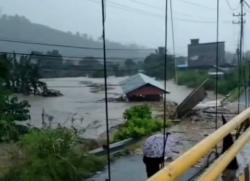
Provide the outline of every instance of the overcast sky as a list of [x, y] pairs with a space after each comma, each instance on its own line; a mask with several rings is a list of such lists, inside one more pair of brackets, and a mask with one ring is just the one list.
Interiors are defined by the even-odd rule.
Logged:
[[[66, 31], [86, 33], [96, 39], [101, 36], [101, 0], [0, 0], [0, 9], [2, 14], [13, 15], [17, 14], [25, 16], [33, 22], [50, 26], [50, 27]], [[107, 19], [106, 23], [107, 29], [107, 39], [127, 44], [134, 43], [147, 47], [154, 48], [164, 44], [164, 14], [165, 0], [107, 0]], [[174, 30], [176, 49], [177, 55], [187, 55], [187, 45], [191, 38], [199, 38], [201, 42], [210, 42], [216, 40], [216, 0], [173, 0], [174, 18]], [[235, 51], [239, 34], [239, 26], [231, 22], [238, 19], [231, 15], [239, 12], [239, 0], [228, 0], [232, 9], [238, 9], [232, 12], [225, 0], [220, 0], [220, 40], [226, 42], [226, 50], [231, 51]], [[172, 37], [170, 23], [169, 24], [169, 36], [168, 47], [172, 52]], [[245, 35], [247, 41], [250, 26], [248, 20], [245, 29]], [[246, 20], [249, 19], [250, 9], [245, 8], [249, 13], [245, 16]], [[245, 42], [245, 49], [250, 49], [246, 41]]]

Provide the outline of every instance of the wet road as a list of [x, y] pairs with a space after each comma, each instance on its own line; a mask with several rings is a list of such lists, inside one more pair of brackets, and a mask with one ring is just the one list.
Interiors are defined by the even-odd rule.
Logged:
[[[146, 180], [146, 174], [144, 165], [142, 161], [142, 156], [140, 155], [136, 155], [134, 156], [130, 156], [121, 158], [116, 161], [112, 163], [111, 168], [112, 172], [111, 174], [112, 180], [117, 181], [141, 181]], [[107, 178], [107, 169], [104, 170], [106, 171], [101, 172], [94, 177], [88, 180], [89, 181], [105, 181], [105, 178]]]
[[[187, 120], [187, 121], [175, 126], [171, 127], [168, 131], [173, 132], [175, 139], [179, 139], [179, 142], [174, 149], [180, 151], [180, 154], [175, 154], [174, 159], [176, 158], [201, 140], [214, 131], [214, 122], [200, 121], [193, 121]], [[111, 167], [112, 177], [113, 181], [142, 181], [146, 179], [145, 170], [142, 160], [142, 153], [131, 156], [121, 158], [112, 163]], [[243, 170], [246, 166], [246, 165], [250, 163], [250, 143], [245, 146], [243, 150], [237, 157], [240, 166], [239, 171]], [[182, 181], [186, 181], [201, 169], [201, 167], [194, 167], [182, 178], [178, 180]], [[88, 181], [100, 181], [105, 179], [107, 174], [107, 168], [105, 170], [99, 173]]]
[[[172, 127], [168, 131], [172, 132], [171, 136], [178, 142], [173, 149], [179, 152], [179, 154], [172, 155], [174, 159], [194, 145], [201, 140], [207, 135], [211, 133], [215, 129], [210, 129], [214, 127], [212, 122], [201, 121], [197, 122], [188, 120], [187, 121]], [[138, 152], [137, 150], [137, 155], [130, 156], [121, 158], [117, 160], [111, 164], [112, 180], [117, 181], [142, 181], [146, 179], [145, 170], [142, 160], [142, 151]], [[107, 168], [105, 170], [99, 173], [92, 178], [87, 181], [103, 181], [107, 176]], [[195, 171], [193, 168], [181, 181], [185, 181], [187, 177], [191, 177]]]

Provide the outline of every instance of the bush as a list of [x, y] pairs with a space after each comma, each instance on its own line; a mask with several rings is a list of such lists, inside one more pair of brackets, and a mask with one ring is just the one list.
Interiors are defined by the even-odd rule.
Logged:
[[[208, 75], [207, 71], [199, 70], [186, 70], [188, 71], [183, 71], [178, 73], [178, 84], [183, 85], [185, 85], [189, 87], [194, 88], [198, 87], [204, 80], [208, 79], [208, 80], [204, 86], [206, 90], [215, 90], [215, 79], [210, 79], [209, 75]], [[238, 69], [236, 69], [230, 73], [224, 75], [224, 78], [219, 80], [218, 83], [218, 93], [221, 94], [225, 95], [227, 94], [236, 88], [237, 88], [238, 84]]]
[[205, 80], [209, 78], [207, 73], [206, 71], [196, 70], [190, 70], [186, 71], [183, 71], [178, 73], [178, 84], [183, 85], [185, 85], [189, 87], [194, 88], [198, 86]]
[[138, 106], [134, 106], [129, 109], [128, 109], [124, 112], [123, 117], [127, 120], [129, 120], [133, 118], [146, 119], [151, 119], [152, 117], [152, 113], [149, 106], [147, 105], [140, 105]]
[[44, 158], [48, 156], [49, 155], [60, 155], [62, 156], [67, 154], [72, 148], [76, 139], [75, 135], [72, 131], [65, 129], [58, 129], [56, 130], [50, 130], [34, 131], [29, 134], [25, 135], [23, 138], [20, 142], [21, 146], [29, 156], [40, 158]]
[[127, 124], [118, 131], [114, 136], [114, 140], [117, 141], [122, 140], [128, 138], [138, 138], [149, 135], [154, 132], [161, 130], [162, 126], [163, 128], [163, 123], [157, 120], [149, 119], [131, 119], [133, 120], [128, 120]]
[[244, 88], [242, 87], [239, 89], [238, 87], [234, 89], [228, 94], [227, 100], [231, 102], [233, 102], [237, 100], [238, 100], [239, 94], [241, 95], [244, 91]]
[[76, 138], [73, 132], [66, 129], [57, 129], [55, 130], [50, 130], [34, 131], [24, 136], [20, 142], [20, 147], [23, 152], [25, 156], [23, 163], [14, 167], [10, 169], [9, 174], [6, 175], [3, 180], [14, 181], [18, 180], [21, 181], [27, 181], [31, 180], [42, 181], [46, 180], [47, 181], [75, 181], [82, 180], [92, 175], [96, 171], [101, 169], [104, 167], [105, 163], [102, 158], [97, 157], [93, 155], [89, 155], [84, 152], [78, 153], [74, 150]]
[[27, 101], [19, 101], [17, 97], [15, 96], [8, 96], [7, 94], [3, 93], [0, 90], [0, 142], [6, 141], [4, 142], [13, 141], [17, 141], [19, 137], [19, 136], [24, 133], [22, 131], [18, 129], [18, 124], [17, 126], [16, 122], [29, 120], [28, 119], [30, 118], [29, 109], [30, 106]]
[[[163, 122], [158, 120], [152, 119], [152, 113], [149, 106], [145, 105], [141, 105], [143, 106], [135, 106], [128, 109], [124, 112], [124, 118], [128, 121], [115, 133], [114, 137], [114, 141], [117, 141], [122, 140], [128, 138], [138, 138], [149, 135], [154, 132], [160, 131], [163, 126]], [[167, 126], [169, 126], [169, 122], [167, 122]]]

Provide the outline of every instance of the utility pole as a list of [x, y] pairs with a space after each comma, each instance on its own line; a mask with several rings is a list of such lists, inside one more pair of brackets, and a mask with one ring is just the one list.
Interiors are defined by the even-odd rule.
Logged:
[[[235, 17], [237, 17], [240, 19], [237, 21], [233, 21], [233, 24], [239, 24], [240, 26], [240, 36], [239, 45], [238, 56], [238, 72], [239, 82], [238, 99], [238, 114], [240, 111], [240, 102], [242, 82], [241, 77], [242, 79], [241, 66], [243, 54], [243, 47], [244, 29], [244, 25], [246, 21], [244, 20], [244, 16], [246, 16], [246, 13], [244, 13], [244, 0], [240, 0], [241, 8], [240, 13], [237, 14], [233, 13], [234, 18]], [[245, 100], [249, 99], [248, 98], [248, 96], [246, 94], [247, 92], [245, 91]], [[244, 82], [244, 88], [246, 86], [245, 81]], [[246, 75], [242, 74], [244, 75], [244, 79], [246, 78]]]
[[110, 150], [109, 125], [109, 119], [108, 102], [108, 92], [107, 75], [107, 63], [106, 58], [107, 60], [106, 53], [106, 39], [105, 32], [106, 34], [105, 28], [106, 10], [106, 5], [105, 0], [103, 0], [101, 1], [102, 17], [102, 31], [103, 49], [103, 61], [104, 79], [104, 83], [105, 101], [105, 108], [106, 132], [106, 140], [107, 138], [106, 145], [107, 156], [108, 166], [108, 179], [107, 177], [106, 181], [111, 181], [111, 165]]

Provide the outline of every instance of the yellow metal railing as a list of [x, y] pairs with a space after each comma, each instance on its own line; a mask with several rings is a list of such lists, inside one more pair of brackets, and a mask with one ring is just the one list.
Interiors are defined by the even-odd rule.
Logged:
[[[225, 136], [226, 136], [237, 128], [239, 128], [242, 123], [249, 121], [250, 115], [250, 107], [235, 117], [230, 121], [208, 136], [189, 150], [182, 155], [174, 161], [147, 180], [150, 181], [175, 181], [186, 173], [190, 169], [195, 165], [203, 158], [212, 151], [214, 147], [222, 141]], [[203, 180], [207, 180], [211, 181], [211, 179], [205, 179], [209, 176], [214, 175], [214, 179], [216, 179], [230, 162], [228, 160], [232, 160], [235, 156], [241, 149], [246, 143], [249, 139], [250, 135], [250, 130], [248, 129], [235, 143], [232, 147], [219, 158], [219, 162], [218, 159], [213, 166], [209, 168], [209, 171], [205, 172], [201, 179]], [[217, 171], [217, 167], [221, 167], [219, 171]], [[226, 162], [225, 159], [228, 159]]]
[[234, 158], [241, 150], [244, 146], [250, 139], [250, 129], [248, 129], [243, 135], [239, 137], [237, 141], [223, 154], [207, 169], [205, 173], [203, 173], [201, 177], [198, 179], [201, 181], [212, 181], [217, 179], [226, 168], [229, 164]]

